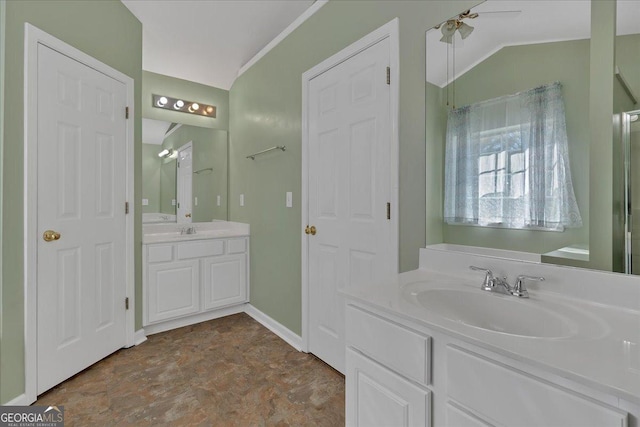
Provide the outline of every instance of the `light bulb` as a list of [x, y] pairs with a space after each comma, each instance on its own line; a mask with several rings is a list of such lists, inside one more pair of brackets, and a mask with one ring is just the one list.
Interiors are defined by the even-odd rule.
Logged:
[[196, 103], [192, 103], [189, 108], [190, 113], [191, 112], [194, 112], [198, 110], [200, 106]]
[[177, 100], [174, 105], [174, 109], [178, 110], [184, 107], [184, 102], [181, 100]]
[[158, 157], [164, 157], [170, 153], [171, 152], [167, 149], [162, 150], [159, 154], [158, 152]]
[[206, 108], [206, 112], [210, 114], [213, 112], [213, 107], [211, 106], [207, 106]]
[[158, 99], [157, 104], [158, 106], [163, 107], [167, 104], [168, 100], [167, 98], [163, 96]]

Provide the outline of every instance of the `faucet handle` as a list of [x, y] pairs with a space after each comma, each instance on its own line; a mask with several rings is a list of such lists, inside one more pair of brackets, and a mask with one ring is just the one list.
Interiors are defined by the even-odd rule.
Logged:
[[532, 276], [524, 275], [519, 275], [516, 280], [515, 284], [511, 292], [512, 295], [523, 298], [528, 298], [529, 296], [528, 292], [524, 284], [526, 279], [527, 280], [543, 281], [546, 279], [543, 277]]
[[495, 285], [495, 279], [492, 271], [489, 269], [473, 266], [469, 266], [470, 269], [476, 271], [484, 271], [486, 274], [483, 282], [481, 286], [481, 289], [485, 290], [489, 290], [489, 291], [493, 289]]

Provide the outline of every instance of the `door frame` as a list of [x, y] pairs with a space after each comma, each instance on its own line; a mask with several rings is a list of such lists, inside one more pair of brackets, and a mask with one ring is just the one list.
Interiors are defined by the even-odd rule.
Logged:
[[[193, 190], [193, 172], [194, 168], [193, 145], [193, 141], [191, 140], [176, 149], [176, 188], [176, 224], [187, 224], [193, 222], [194, 201]], [[191, 156], [192, 172], [190, 176], [191, 182], [191, 214], [190, 221], [186, 222], [180, 222], [179, 208], [180, 198], [178, 194], [179, 186], [178, 180], [180, 176], [180, 171], [178, 165], [180, 162], [180, 152], [190, 148], [191, 152]]]
[[[396, 254], [393, 260], [393, 270], [398, 271], [399, 259], [399, 223], [398, 219], [399, 205], [399, 131], [398, 123], [399, 114], [399, 19], [395, 18], [302, 74], [302, 158], [301, 203], [301, 222], [303, 228], [308, 223], [309, 215], [308, 209], [309, 203], [309, 177], [308, 173], [309, 165], [309, 104], [309, 88], [312, 80], [327, 71], [388, 37], [390, 44], [390, 66], [391, 70], [390, 95], [390, 102], [391, 162], [390, 169], [391, 181], [390, 185], [391, 219], [391, 236], [392, 246], [391, 251]], [[302, 326], [302, 351], [309, 352], [309, 269], [308, 236], [301, 232]]]
[[38, 44], [44, 45], [124, 84], [126, 89], [126, 104], [129, 108], [130, 119], [126, 121], [126, 149], [119, 159], [125, 163], [126, 177], [126, 199], [129, 204], [129, 212], [125, 217], [125, 261], [126, 293], [131, 309], [127, 310], [125, 322], [126, 338], [125, 345], [129, 347], [135, 345], [135, 311], [134, 240], [134, 126], [135, 108], [133, 79], [32, 25], [25, 22], [24, 79], [24, 239], [24, 281], [25, 399], [24, 405], [32, 403], [37, 400], [37, 243], [38, 239], [37, 222], [37, 181], [38, 177], [37, 162], [37, 116]]

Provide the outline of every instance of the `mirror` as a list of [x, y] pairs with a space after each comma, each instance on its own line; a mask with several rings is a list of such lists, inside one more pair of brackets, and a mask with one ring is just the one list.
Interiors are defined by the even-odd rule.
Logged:
[[[582, 220], [582, 226], [555, 231], [476, 226], [442, 223], [442, 239], [444, 243], [535, 253], [542, 261], [590, 268], [589, 242], [590, 197], [597, 197], [590, 188], [590, 69], [591, 1], [507, 1], [489, 0], [472, 9], [469, 14], [454, 17], [453, 25], [444, 24], [426, 32], [426, 130], [427, 152], [442, 159], [441, 167], [427, 176], [427, 187], [438, 185], [442, 194], [445, 180], [445, 146], [448, 114], [451, 109], [511, 95], [555, 82], [561, 82], [566, 118], [567, 149], [574, 194]], [[631, 86], [637, 87], [640, 79], [640, 34], [637, 2], [618, 1], [618, 30], [616, 60]], [[614, 241], [612, 271], [624, 271], [624, 225], [614, 207], [613, 224], [609, 224]], [[614, 203], [620, 202], [616, 192], [623, 194], [623, 178], [616, 178], [616, 170], [622, 171], [622, 155], [616, 161], [617, 147], [614, 140], [614, 163]], [[619, 48], [624, 43], [624, 54]]]
[[206, 222], [214, 220], [227, 220], [228, 158], [228, 142], [227, 131], [148, 119], [143, 119], [143, 142], [142, 157], [143, 189], [143, 223], [181, 222]]

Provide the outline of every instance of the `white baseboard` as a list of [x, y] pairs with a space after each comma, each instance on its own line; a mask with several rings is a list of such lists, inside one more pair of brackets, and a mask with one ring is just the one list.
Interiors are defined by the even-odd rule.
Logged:
[[5, 406], [27, 406], [34, 402], [30, 401], [25, 393], [22, 394], [9, 401], [2, 405]]
[[139, 330], [135, 332], [134, 339], [134, 344], [135, 346], [139, 345], [147, 340], [146, 334], [144, 329], [139, 329]]
[[244, 311], [250, 316], [297, 350], [302, 352], [302, 338], [272, 318], [250, 304], [246, 304]]
[[230, 315], [244, 312], [246, 303], [234, 306], [219, 309], [209, 312], [202, 313], [195, 315], [177, 319], [169, 320], [158, 324], [148, 325], [144, 327], [144, 332], [147, 336], [190, 325]]

